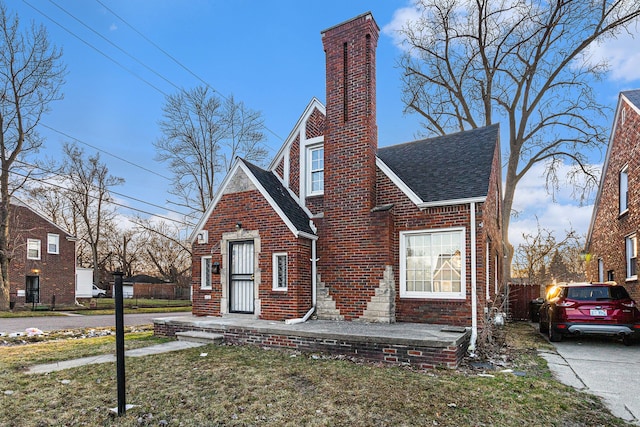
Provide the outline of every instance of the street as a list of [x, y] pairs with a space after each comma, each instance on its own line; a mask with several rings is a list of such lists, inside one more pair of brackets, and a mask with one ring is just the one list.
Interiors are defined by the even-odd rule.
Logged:
[[554, 344], [557, 353], [547, 352], [540, 353], [548, 361], [550, 369], [558, 380], [577, 389], [599, 396], [614, 415], [631, 423], [640, 424], [640, 366], [640, 342], [630, 346], [625, 346], [617, 339], [602, 337], [573, 337]]
[[[115, 315], [112, 314], [108, 315], [98, 315], [86, 316], [80, 315], [58, 316], [32, 317], [10, 318], [0, 318], [0, 333], [24, 332], [28, 328], [37, 328], [43, 331], [48, 331], [68, 329], [105, 327], [115, 327]], [[191, 312], [173, 312], [171, 313], [156, 313], [124, 314], [124, 320], [125, 326], [131, 326], [152, 324], [154, 318], [164, 317], [191, 316]]]

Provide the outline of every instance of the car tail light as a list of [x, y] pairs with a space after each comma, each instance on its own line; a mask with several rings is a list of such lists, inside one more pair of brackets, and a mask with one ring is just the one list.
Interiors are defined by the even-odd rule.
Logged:
[[634, 326], [633, 324], [633, 329], [640, 330], [640, 324], [635, 324]]
[[569, 301], [563, 300], [565, 301], [560, 301], [555, 304], [559, 307], [567, 308], [565, 307], [571, 307], [575, 305], [575, 302], [573, 301]]
[[622, 302], [621, 305], [625, 307], [632, 308], [636, 306], [636, 305], [635, 301], [632, 301], [628, 302]]

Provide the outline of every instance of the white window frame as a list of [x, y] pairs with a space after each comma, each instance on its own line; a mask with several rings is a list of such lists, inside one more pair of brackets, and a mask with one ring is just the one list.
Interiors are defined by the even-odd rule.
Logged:
[[[288, 256], [286, 252], [277, 252], [272, 254], [272, 289], [275, 291], [287, 291], [288, 287]], [[285, 267], [284, 282], [284, 286], [281, 286], [280, 279], [279, 281], [278, 262], [279, 258], [283, 257], [285, 258]]]
[[[626, 272], [625, 275], [627, 281], [637, 280], [637, 238], [635, 233], [625, 237], [625, 267]], [[636, 272], [632, 271], [634, 266], [633, 262], [635, 264]]]
[[[400, 298], [438, 299], [461, 300], [466, 299], [466, 262], [467, 258], [466, 249], [466, 231], [464, 227], [456, 227], [454, 228], [430, 229], [400, 232]], [[461, 255], [460, 288], [460, 292], [435, 292], [413, 291], [408, 291], [406, 285], [407, 272], [406, 271], [406, 262], [407, 238], [412, 236], [428, 234], [442, 234], [444, 233], [457, 233], [461, 234], [459, 250]]]
[[604, 281], [604, 262], [602, 258], [599, 258], [598, 261], [598, 281], [601, 283], [605, 282]]
[[59, 254], [60, 252], [60, 238], [59, 234], [48, 233], [47, 238], [47, 252], [50, 254]]
[[[41, 258], [41, 243], [40, 239], [27, 239], [27, 259], [34, 260], [40, 260]], [[33, 250], [37, 251], [37, 256], [30, 256], [30, 251], [35, 251]]]
[[[306, 192], [307, 196], [323, 195], [324, 193], [324, 143], [311, 145], [306, 147]], [[322, 168], [313, 169], [313, 160], [312, 162], [313, 153], [319, 151], [317, 150], [322, 150], [323, 156], [323, 163]], [[322, 190], [313, 190], [313, 177], [314, 173], [318, 173], [321, 172], [323, 176], [322, 185]]]
[[625, 165], [621, 170], [619, 174], [619, 214], [622, 215], [628, 211], [628, 165]]
[[212, 290], [212, 256], [201, 256], [201, 277], [200, 290]]

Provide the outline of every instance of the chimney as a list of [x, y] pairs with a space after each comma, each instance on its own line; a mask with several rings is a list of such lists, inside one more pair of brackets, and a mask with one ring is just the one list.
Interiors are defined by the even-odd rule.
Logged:
[[368, 12], [322, 32], [322, 39], [326, 57], [326, 120], [324, 149], [325, 163], [325, 214], [333, 209], [348, 210], [352, 215], [358, 213], [367, 214], [375, 205], [375, 187], [376, 171], [375, 160], [377, 149], [375, 58], [379, 29], [371, 13]]

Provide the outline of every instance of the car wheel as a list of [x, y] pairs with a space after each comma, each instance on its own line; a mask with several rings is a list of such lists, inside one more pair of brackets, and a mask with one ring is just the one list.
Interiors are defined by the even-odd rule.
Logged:
[[546, 323], [541, 319], [539, 323], [539, 329], [541, 333], [548, 333], [549, 330], [548, 323]]
[[553, 324], [549, 323], [548, 326], [548, 330], [549, 340], [552, 342], [558, 342], [562, 341], [562, 334], [558, 333], [555, 329]]

